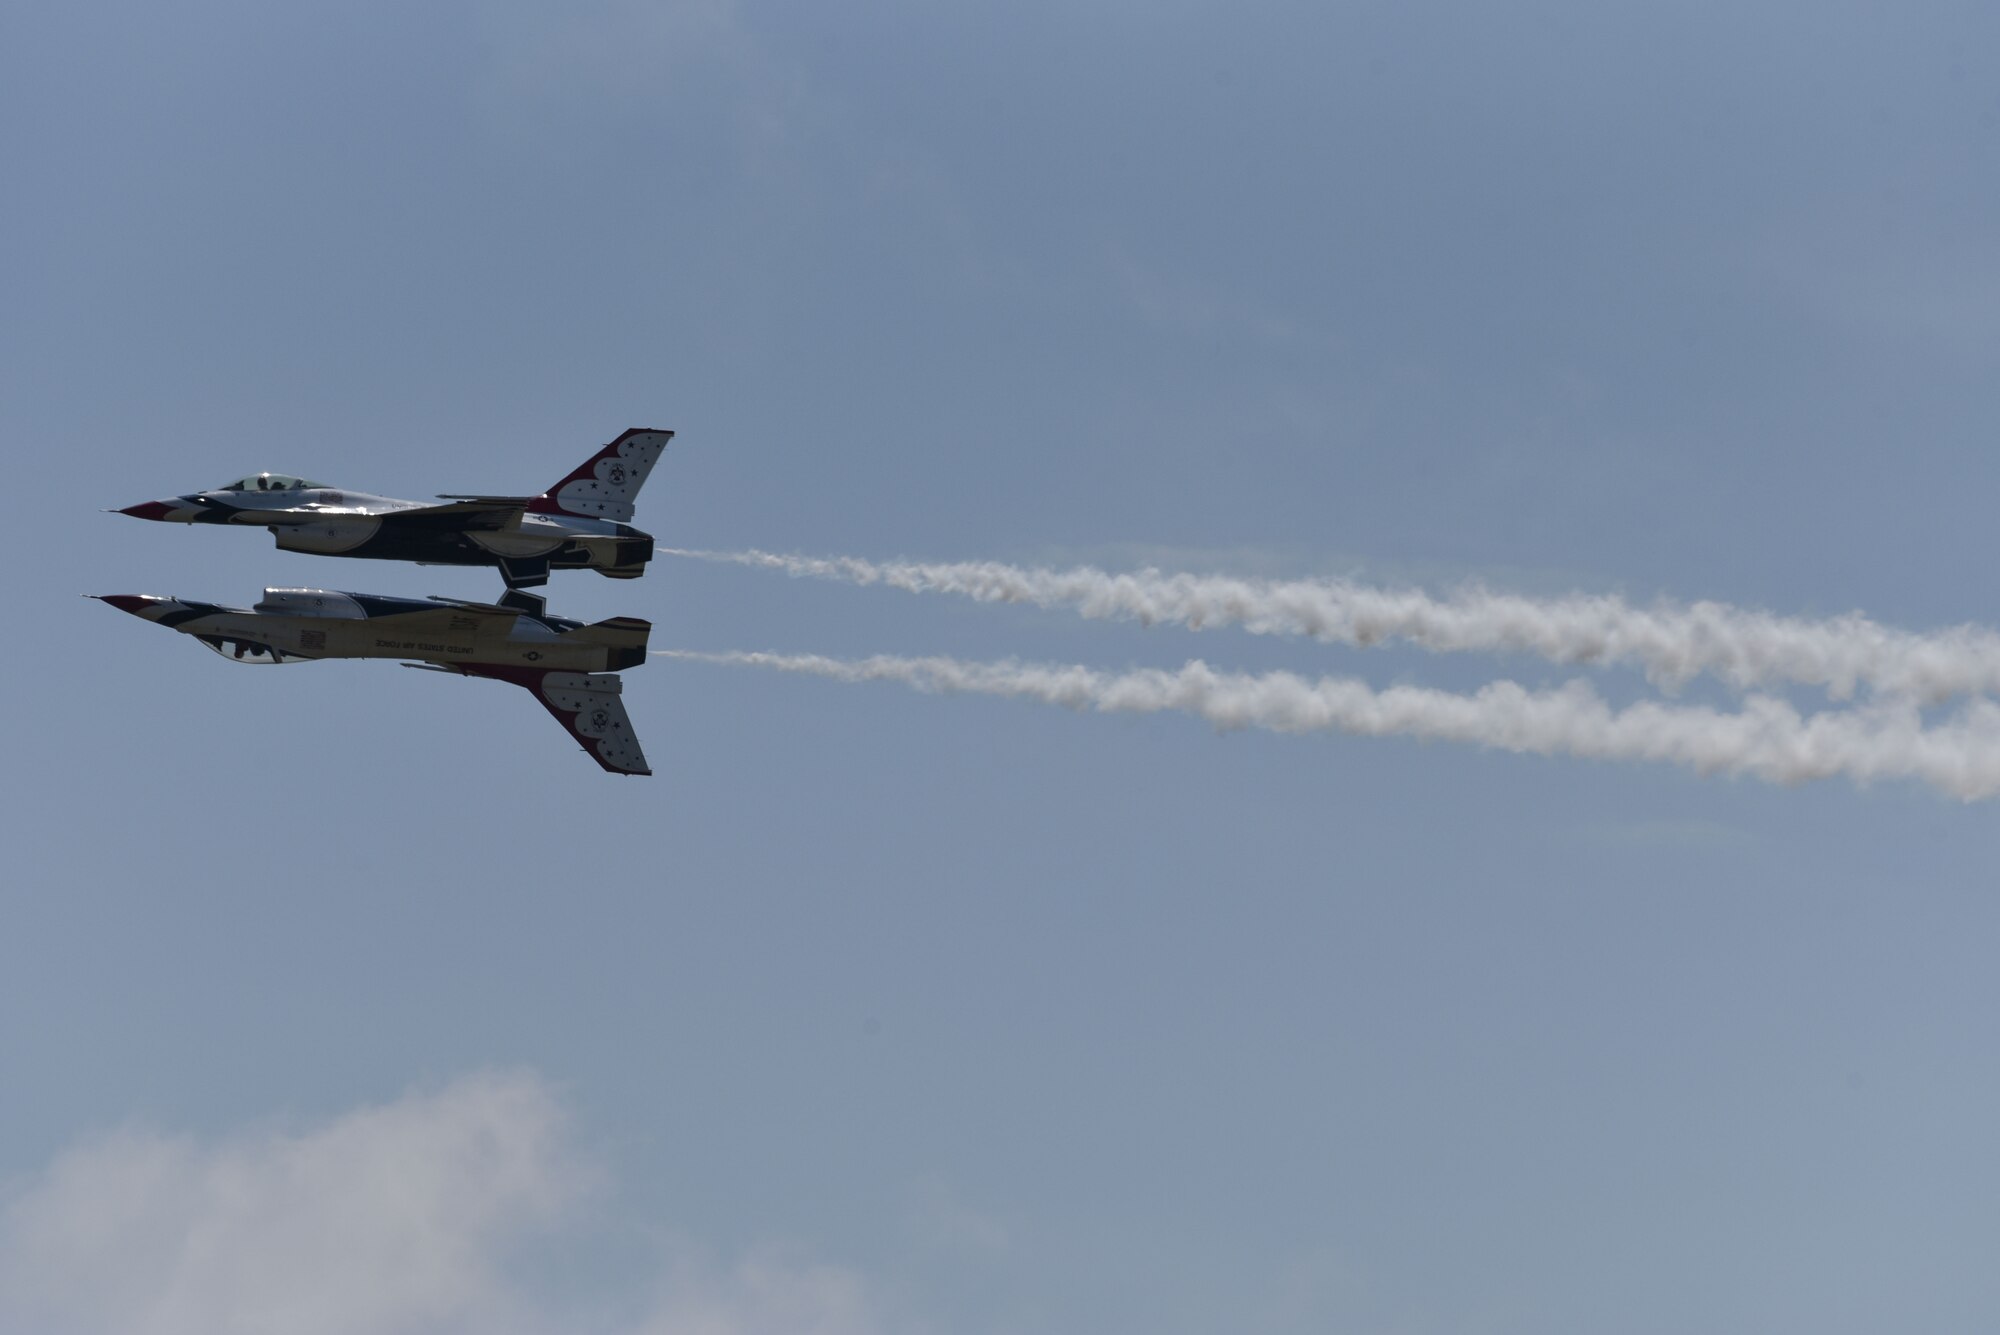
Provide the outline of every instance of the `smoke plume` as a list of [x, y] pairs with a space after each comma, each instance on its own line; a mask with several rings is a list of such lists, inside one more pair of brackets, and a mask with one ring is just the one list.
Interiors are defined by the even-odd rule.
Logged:
[[1855, 613], [1824, 620], [1781, 617], [1713, 602], [1637, 607], [1616, 596], [1573, 595], [1539, 599], [1467, 587], [1442, 598], [1417, 590], [1375, 588], [1340, 579], [1266, 580], [1145, 570], [1120, 575], [1087, 566], [1062, 570], [987, 562], [929, 563], [810, 558], [753, 551], [734, 553], [677, 551], [672, 554], [853, 583], [1071, 610], [1085, 617], [1300, 636], [1362, 647], [1400, 640], [1434, 651], [1526, 652], [1560, 664], [1620, 664], [1640, 668], [1655, 685], [1674, 688], [1705, 672], [1741, 691], [1790, 683], [1824, 688], [1833, 699], [1850, 700], [1859, 688], [1933, 704], [1952, 697], [2000, 693], [2000, 634], [1970, 625], [1923, 635], [1886, 627]]
[[1332, 731], [1371, 736], [1396, 735], [1470, 743], [1513, 752], [1676, 763], [1706, 773], [1746, 775], [1784, 785], [1842, 775], [1857, 781], [1913, 778], [1966, 801], [2000, 794], [2000, 705], [1976, 699], [1951, 722], [1927, 728], [1915, 703], [1905, 698], [1804, 715], [1783, 700], [1751, 695], [1736, 713], [1650, 701], [1615, 709], [1582, 680], [1545, 692], [1503, 680], [1466, 695], [1408, 685], [1378, 690], [1352, 678], [1218, 672], [1197, 660], [1177, 669], [1106, 673], [1084, 667], [879, 656], [853, 661], [803, 654], [662, 652], [682, 661], [761, 667], [849, 682], [894, 681], [922, 690], [1025, 698], [1082, 710], [1146, 713], [1172, 711], [1194, 714], [1223, 729], [1254, 727], [1289, 733]]

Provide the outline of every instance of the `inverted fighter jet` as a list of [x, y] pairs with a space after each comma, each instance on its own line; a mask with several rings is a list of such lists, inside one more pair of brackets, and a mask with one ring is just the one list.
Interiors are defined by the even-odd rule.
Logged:
[[590, 624], [546, 616], [538, 596], [510, 592], [498, 605], [442, 599], [417, 600], [308, 589], [270, 588], [252, 610], [147, 595], [97, 596], [118, 609], [190, 635], [232, 662], [267, 664], [330, 658], [384, 658], [405, 660], [404, 665], [508, 682], [526, 688], [606, 771], [624, 774], [651, 774], [622, 703], [620, 670], [644, 663], [651, 626], [646, 620], [620, 617]]
[[267, 527], [281, 550], [446, 565], [497, 565], [509, 589], [545, 585], [551, 569], [586, 568], [614, 578], [639, 578], [654, 552], [653, 537], [631, 526], [636, 496], [674, 431], [632, 428], [543, 493], [534, 497], [443, 494], [436, 504], [383, 497], [280, 474], [255, 473], [216, 489], [125, 507], [119, 513], [159, 521]]

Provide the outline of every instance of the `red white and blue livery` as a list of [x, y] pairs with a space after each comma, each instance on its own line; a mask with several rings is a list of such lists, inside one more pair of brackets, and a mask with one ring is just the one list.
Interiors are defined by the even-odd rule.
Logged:
[[424, 564], [497, 566], [510, 589], [543, 585], [552, 569], [593, 569], [611, 578], [641, 577], [655, 550], [652, 536], [631, 526], [638, 492], [674, 434], [671, 430], [628, 429], [547, 490], [536, 496], [440, 495], [440, 505], [351, 491], [290, 475], [258, 472], [219, 488], [125, 507], [119, 513], [166, 522], [266, 527], [280, 549], [313, 554], [410, 561]]
[[232, 662], [266, 664], [330, 658], [383, 658], [403, 661], [405, 665], [512, 683], [529, 691], [601, 767], [616, 774], [651, 774], [622, 702], [622, 670], [645, 662], [651, 626], [647, 621], [622, 616], [590, 624], [546, 616], [540, 597], [510, 591], [498, 605], [435, 598], [419, 600], [310, 589], [269, 588], [253, 609], [242, 609], [154, 595], [102, 595], [101, 600], [128, 613], [194, 637]]

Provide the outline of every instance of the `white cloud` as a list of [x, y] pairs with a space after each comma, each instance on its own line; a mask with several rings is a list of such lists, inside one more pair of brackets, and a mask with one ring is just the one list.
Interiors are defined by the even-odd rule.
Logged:
[[528, 1244], [581, 1224], [601, 1173], [567, 1141], [563, 1107], [533, 1073], [481, 1074], [297, 1131], [253, 1131], [205, 1141], [146, 1130], [127, 1130], [78, 1143], [0, 1204], [0, 1329], [71, 1335], [231, 1335], [235, 1332], [362, 1335], [450, 1332], [508, 1335], [599, 1330], [614, 1335], [863, 1335], [879, 1328], [862, 1280], [849, 1271], [760, 1252], [732, 1266], [664, 1256], [658, 1285], [626, 1302], [595, 1295], [592, 1312], [620, 1308], [640, 1314], [629, 1320], [581, 1319], [513, 1277]]

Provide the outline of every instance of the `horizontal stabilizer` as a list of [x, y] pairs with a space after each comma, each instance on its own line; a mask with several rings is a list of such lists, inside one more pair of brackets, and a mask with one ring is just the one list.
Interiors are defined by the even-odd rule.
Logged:
[[586, 643], [606, 645], [609, 650], [608, 670], [617, 671], [643, 664], [646, 660], [651, 627], [651, 623], [641, 619], [626, 617], [613, 618], [583, 626], [567, 632], [566, 638]]

